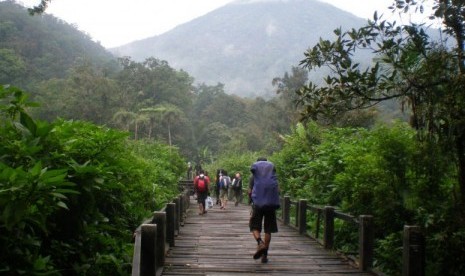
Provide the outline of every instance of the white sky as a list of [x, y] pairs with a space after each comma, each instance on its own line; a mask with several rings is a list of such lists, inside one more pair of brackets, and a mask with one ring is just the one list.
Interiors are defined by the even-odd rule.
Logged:
[[[235, 0], [52, 0], [46, 12], [77, 26], [78, 29], [90, 35], [94, 40], [99, 42], [105, 47], [109, 48], [119, 46], [134, 41], [161, 34], [172, 29], [176, 26], [190, 21]], [[386, 16], [391, 16], [391, 12], [386, 9], [394, 0], [319, 0], [326, 2], [363, 18], [372, 18], [374, 10], [383, 11]], [[17, 2], [29, 7], [40, 4], [40, 0], [17, 0]], [[268, 0], [249, 0], [253, 1], [270, 1]]]

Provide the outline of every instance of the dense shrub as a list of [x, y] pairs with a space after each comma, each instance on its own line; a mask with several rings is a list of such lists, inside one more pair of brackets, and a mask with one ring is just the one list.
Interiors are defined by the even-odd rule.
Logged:
[[176, 149], [156, 143], [132, 142], [127, 140], [127, 134], [104, 127], [85, 122], [58, 120], [52, 123], [36, 121], [27, 114], [25, 108], [29, 106], [26, 95], [18, 89], [0, 86], [0, 211], [0, 248], [0, 272], [9, 274], [88, 275], [120, 275], [129, 273], [132, 256], [132, 233], [140, 222], [177, 192], [177, 181], [183, 167], [183, 163]]
[[[286, 139], [286, 146], [272, 157], [276, 164], [281, 187], [285, 193], [295, 199], [306, 198], [312, 205], [332, 205], [345, 212], [354, 215], [373, 215], [375, 226], [375, 266], [390, 275], [399, 275], [401, 271], [401, 263], [402, 229], [405, 224], [414, 224], [422, 226], [426, 234], [427, 244], [427, 275], [463, 275], [464, 251], [465, 237], [461, 222], [456, 220], [458, 211], [454, 197], [456, 182], [454, 165], [438, 147], [416, 139], [416, 132], [404, 123], [397, 123], [390, 126], [378, 126], [371, 130], [360, 128], [324, 128], [311, 123], [306, 126], [298, 125]], [[337, 222], [336, 245], [340, 250], [347, 252], [356, 252], [357, 230], [347, 231], [342, 223]]]

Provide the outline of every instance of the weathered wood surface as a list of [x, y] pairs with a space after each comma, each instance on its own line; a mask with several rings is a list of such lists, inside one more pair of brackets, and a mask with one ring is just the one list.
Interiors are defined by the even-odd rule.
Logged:
[[251, 258], [256, 249], [256, 243], [249, 231], [248, 224], [250, 213], [250, 206], [244, 205], [235, 206], [231, 203], [226, 210], [220, 210], [217, 204], [203, 216], [198, 215], [197, 204], [192, 201], [185, 224], [180, 230], [179, 234], [176, 238], [176, 245], [169, 250], [165, 262], [165, 266], [162, 275], [284, 275], [371, 275], [367, 273], [363, 273], [351, 266], [341, 258], [331, 252], [324, 249], [315, 241], [298, 233], [295, 229], [279, 224], [279, 232], [273, 235], [268, 256], [269, 262], [265, 264]]

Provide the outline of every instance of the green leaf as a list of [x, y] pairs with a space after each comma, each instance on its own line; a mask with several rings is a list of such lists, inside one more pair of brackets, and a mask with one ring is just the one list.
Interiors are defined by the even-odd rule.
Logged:
[[24, 112], [20, 112], [20, 120], [21, 124], [27, 128], [31, 133], [31, 134], [36, 135], [37, 126], [34, 121], [28, 114]]
[[29, 172], [32, 176], [37, 177], [41, 174], [42, 170], [42, 162], [40, 161], [36, 163], [33, 168], [30, 169]]
[[79, 195], [80, 193], [80, 192], [75, 190], [69, 189], [56, 189], [53, 191], [57, 193], [70, 194], [75, 194]]
[[60, 193], [54, 192], [50, 193], [50, 194], [57, 198], [64, 199], [68, 199], [66, 196]]
[[69, 210], [68, 206], [63, 201], [59, 201], [57, 204], [58, 206], [67, 210]]

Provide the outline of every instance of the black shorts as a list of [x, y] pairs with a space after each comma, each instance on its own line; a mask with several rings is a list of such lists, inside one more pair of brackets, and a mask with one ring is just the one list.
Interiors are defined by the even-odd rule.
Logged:
[[264, 220], [263, 224], [264, 226], [264, 233], [274, 233], [278, 232], [277, 222], [276, 217], [276, 209], [272, 208], [259, 208], [255, 206], [253, 208], [251, 217], [249, 223], [250, 231], [257, 230], [261, 232], [262, 230], [262, 221]]
[[197, 202], [200, 204], [205, 204], [205, 201], [208, 196], [208, 191], [204, 191], [206, 192], [197, 192]]

